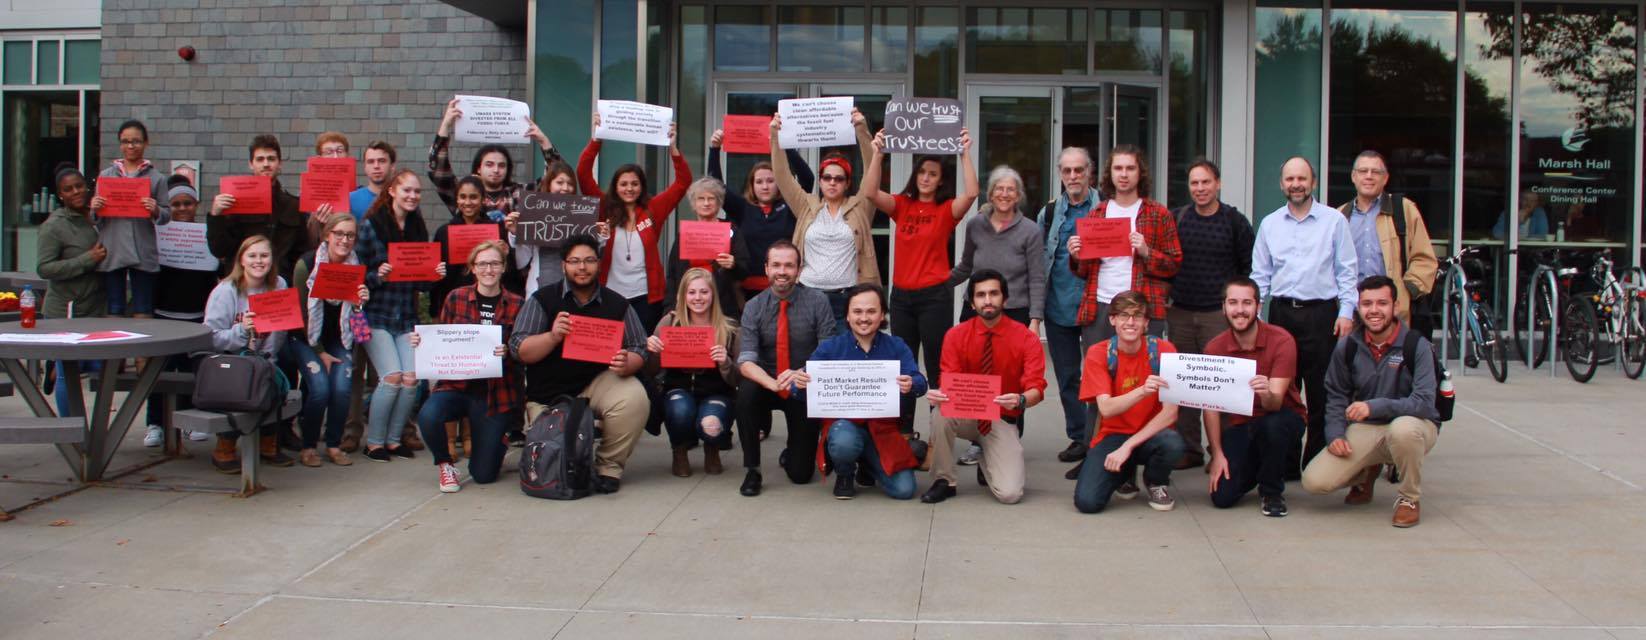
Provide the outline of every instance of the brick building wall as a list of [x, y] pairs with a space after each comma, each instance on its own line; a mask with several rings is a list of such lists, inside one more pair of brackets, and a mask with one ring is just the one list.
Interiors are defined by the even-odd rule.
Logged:
[[[525, 33], [508, 30], [435, 0], [104, 0], [102, 18], [101, 166], [118, 156], [116, 126], [132, 117], [148, 125], [151, 143], [146, 155], [164, 170], [175, 160], [201, 160], [205, 199], [215, 196], [217, 177], [247, 173], [247, 144], [258, 132], [278, 135], [283, 149], [282, 185], [294, 194], [318, 133], [332, 129], [348, 135], [355, 158], [368, 142], [381, 138], [396, 146], [400, 165], [416, 170], [430, 190], [425, 172], [428, 150], [447, 101], [458, 92], [526, 99]], [[431, 228], [451, 215], [431, 191], [425, 191], [423, 213]], [[469, 163], [476, 145], [458, 144], [453, 150], [453, 165], [461, 172]], [[511, 148], [518, 162], [516, 179], [526, 179], [532, 147]], [[194, 62], [183, 62], [175, 51], [182, 46], [193, 46], [198, 52]]]

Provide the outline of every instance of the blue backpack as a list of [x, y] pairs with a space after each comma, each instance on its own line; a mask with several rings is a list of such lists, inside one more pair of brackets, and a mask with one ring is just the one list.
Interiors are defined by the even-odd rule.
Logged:
[[[1155, 375], [1159, 375], [1160, 367], [1159, 339], [1152, 336], [1146, 336], [1146, 342], [1150, 372]], [[1117, 374], [1118, 361], [1119, 355], [1117, 345], [1117, 339], [1112, 338], [1108, 341], [1107, 360], [1108, 371], [1112, 380]]]

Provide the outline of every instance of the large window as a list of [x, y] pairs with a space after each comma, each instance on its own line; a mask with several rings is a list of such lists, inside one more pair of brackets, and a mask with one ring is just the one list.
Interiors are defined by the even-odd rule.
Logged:
[[1169, 79], [1169, 135], [1167, 143], [1168, 161], [1163, 173], [1157, 170], [1155, 177], [1157, 182], [1164, 180], [1167, 187], [1167, 203], [1184, 203], [1189, 202], [1186, 177], [1188, 165], [1209, 152], [1209, 119], [1212, 69], [1209, 15], [1202, 11], [1172, 11], [1170, 17], [1168, 67]]
[[59, 203], [56, 199], [52, 179], [55, 168], [65, 162], [91, 174], [109, 160], [101, 155], [99, 118], [100, 44], [94, 35], [24, 34], [0, 44], [0, 121], [5, 127], [0, 132], [0, 270], [33, 271], [37, 266], [37, 227]]
[[[1512, 6], [1473, 2], [1465, 12], [1463, 23], [1464, 103], [1463, 208], [1461, 241], [1507, 242], [1509, 235], [1505, 215], [1510, 205], [1510, 172], [1512, 168], [1510, 111], [1513, 65], [1511, 49], [1498, 39], [1509, 34], [1503, 27], [1513, 23]], [[1521, 206], [1526, 207], [1523, 240], [1530, 234], [1530, 214], [1537, 208], [1535, 200], [1522, 197]], [[1541, 236], [1547, 227], [1546, 213], [1539, 213]]]
[[781, 6], [778, 10], [778, 70], [782, 72], [859, 72], [863, 70], [865, 42], [864, 35], [865, 11], [862, 7], [825, 7]]
[[1284, 7], [1259, 7], [1254, 15], [1257, 31], [1254, 104], [1253, 197], [1255, 221], [1283, 206], [1285, 199], [1279, 188], [1280, 169], [1288, 157], [1301, 156], [1318, 165], [1320, 145], [1322, 10], [1312, 7], [1288, 6]]
[[1006, 8], [973, 8], [968, 10], [967, 61], [968, 72], [1003, 74], [1084, 74], [1087, 69], [1087, 9], [1031, 8]]

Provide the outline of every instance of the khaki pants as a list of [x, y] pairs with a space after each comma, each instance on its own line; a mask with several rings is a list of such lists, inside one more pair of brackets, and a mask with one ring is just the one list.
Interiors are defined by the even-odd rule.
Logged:
[[[650, 403], [643, 387], [636, 378], [620, 376], [608, 370], [600, 374], [577, 396], [589, 400], [591, 409], [600, 420], [600, 442], [596, 449], [595, 471], [599, 475], [620, 479], [625, 465], [638, 441], [650, 412]], [[527, 401], [525, 422], [528, 426], [549, 407], [545, 405]]]
[[1301, 476], [1304, 490], [1317, 494], [1333, 492], [1358, 480], [1364, 469], [1373, 465], [1393, 463], [1402, 477], [1397, 492], [1416, 503], [1420, 498], [1421, 467], [1424, 457], [1436, 443], [1438, 428], [1432, 421], [1402, 415], [1386, 425], [1352, 423], [1348, 426], [1345, 438], [1353, 451], [1348, 457], [1339, 457], [1324, 451], [1309, 463]]
[[995, 422], [987, 435], [980, 436], [976, 420], [938, 417], [934, 422], [932, 446], [933, 465], [932, 472], [935, 479], [947, 480], [951, 486], [959, 485], [954, 473], [955, 460], [954, 441], [956, 437], [979, 441], [984, 455], [979, 463], [991, 492], [999, 502], [1013, 505], [1021, 500], [1025, 483], [1024, 453], [1016, 426], [1002, 421]]

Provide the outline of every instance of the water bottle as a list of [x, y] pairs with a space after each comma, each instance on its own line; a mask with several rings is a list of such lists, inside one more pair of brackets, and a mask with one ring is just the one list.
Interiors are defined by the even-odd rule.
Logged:
[[1451, 399], [1455, 397], [1454, 385], [1450, 371], [1443, 371], [1439, 385], [1439, 393], [1442, 398]]
[[21, 327], [27, 329], [31, 329], [35, 327], [36, 321], [36, 299], [31, 285], [25, 285], [25, 286], [19, 297], [20, 321]]

